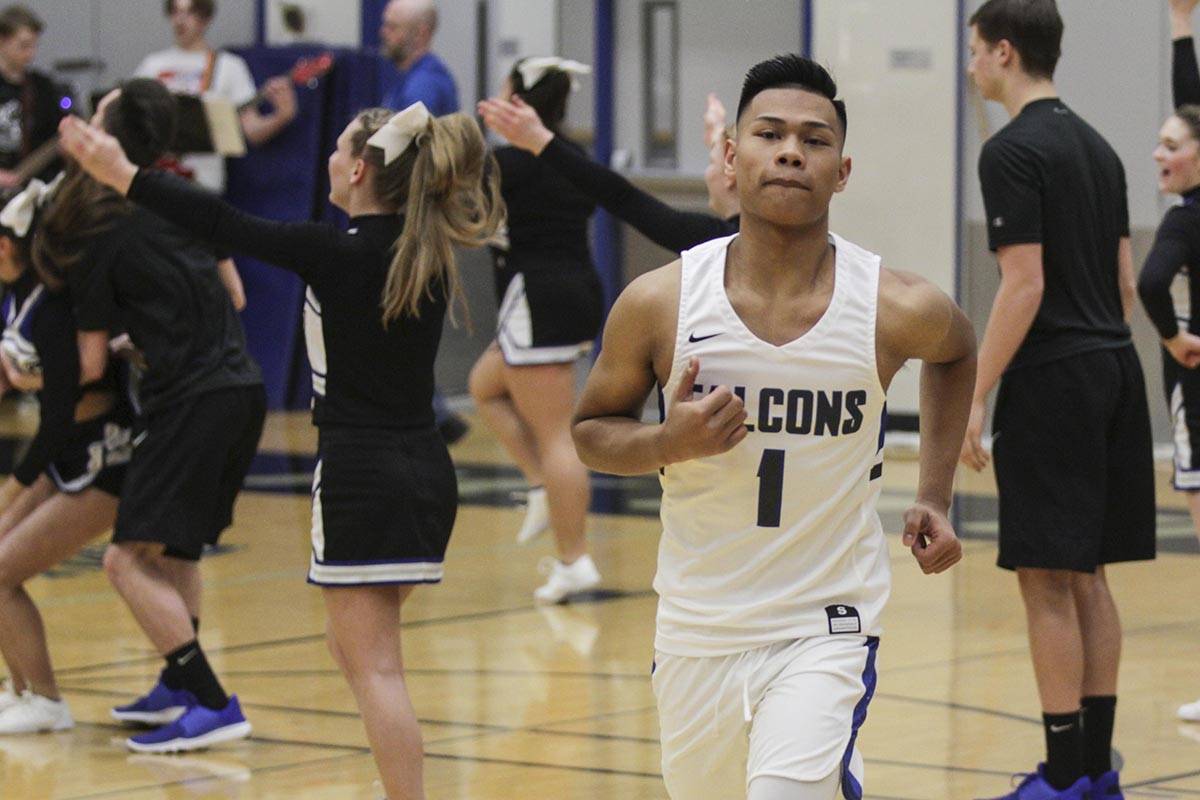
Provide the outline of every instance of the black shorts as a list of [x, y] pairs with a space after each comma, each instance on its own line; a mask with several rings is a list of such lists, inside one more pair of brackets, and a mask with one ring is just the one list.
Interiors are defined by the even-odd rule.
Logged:
[[444, 442], [435, 429], [415, 431], [324, 426], [320, 429], [319, 458], [313, 481], [312, 552], [308, 582], [324, 586], [431, 583], [441, 582], [443, 561], [456, 516], [458, 495], [455, 471]]
[[1187, 369], [1180, 364], [1163, 348], [1163, 374], [1165, 393], [1171, 417], [1174, 448], [1174, 486], [1177, 490], [1191, 492], [1200, 491], [1200, 369]]
[[96, 488], [115, 497], [120, 497], [127, 467], [131, 459], [134, 421], [131, 410], [125, 404], [119, 404], [117, 408], [94, 419], [75, 424], [73, 434], [69, 442], [47, 468], [46, 473], [59, 491], [66, 494], [75, 494], [90, 488]]
[[1092, 351], [1005, 374], [1000, 389], [995, 413], [993, 449], [999, 496], [999, 566], [1006, 569], [1035, 568], [1093, 572], [1099, 564], [1154, 559], [1156, 512], [1151, 430], [1143, 376], [1133, 345], [1121, 348]]
[[166, 545], [166, 555], [188, 560], [198, 560], [205, 545], [215, 544], [221, 533], [231, 524], [233, 507], [257, 449], [265, 416], [265, 392], [261, 385], [220, 389], [185, 398], [180, 403], [146, 415], [137, 436], [116, 520], [113, 541], [157, 542]]
[[541, 269], [527, 273], [517, 273], [507, 285], [498, 315], [497, 341], [507, 364], [515, 366], [562, 363], [570, 363], [589, 352], [602, 324], [603, 310], [603, 293], [596, 273], [592, 269], [571, 268], [560, 270]]

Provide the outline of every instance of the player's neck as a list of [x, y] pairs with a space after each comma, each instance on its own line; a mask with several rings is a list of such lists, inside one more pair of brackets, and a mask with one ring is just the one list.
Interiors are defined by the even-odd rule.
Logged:
[[1013, 79], [1005, 94], [1002, 102], [1011, 118], [1016, 117], [1026, 105], [1039, 100], [1059, 97], [1053, 80], [1033, 78], [1018, 73]]
[[729, 274], [735, 279], [772, 292], [782, 294], [802, 293], [815, 285], [822, 271], [828, 268], [829, 240], [828, 215], [806, 228], [778, 226], [759, 218], [742, 214], [739, 236], [734, 240], [729, 257]]

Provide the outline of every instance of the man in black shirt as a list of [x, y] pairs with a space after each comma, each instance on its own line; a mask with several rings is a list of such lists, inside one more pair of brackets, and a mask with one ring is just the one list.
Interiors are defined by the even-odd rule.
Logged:
[[[30, 68], [36, 54], [44, 24], [33, 12], [21, 5], [12, 5], [0, 12], [0, 193], [17, 187], [22, 180], [13, 170], [38, 147], [54, 136], [58, 123], [71, 107], [70, 96], [43, 74]], [[45, 178], [58, 169], [58, 158], [37, 172]]]
[[1003, 374], [993, 427], [1000, 514], [1000, 567], [1016, 570], [1027, 614], [1032, 657], [1043, 713], [1048, 758], [1009, 798], [1120, 798], [1119, 780], [1110, 759], [1121, 636], [1119, 617], [1105, 579], [1104, 564], [1154, 557], [1155, 512], [1151, 437], [1144, 382], [1126, 321], [1135, 299], [1124, 172], [1119, 159], [1104, 139], [1059, 99], [1053, 81], [1064, 27], [1053, 0], [988, 0], [971, 19], [971, 73], [983, 96], [1003, 104], [1013, 120], [984, 145], [979, 166], [991, 249], [997, 253], [1002, 278], [981, 347], [973, 410], [961, 458], [971, 467], [982, 470], [989, 460], [980, 443], [988, 396]]

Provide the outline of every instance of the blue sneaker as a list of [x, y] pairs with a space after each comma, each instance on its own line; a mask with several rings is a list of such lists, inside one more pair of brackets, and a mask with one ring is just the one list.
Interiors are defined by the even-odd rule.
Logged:
[[1119, 773], [1115, 771], [1109, 771], [1092, 780], [1091, 792], [1088, 796], [1089, 800], [1125, 800], [1119, 782]]
[[236, 696], [231, 696], [226, 706], [219, 710], [212, 710], [200, 705], [191, 706], [177, 721], [163, 727], [126, 740], [126, 746], [135, 752], [150, 753], [171, 753], [201, 749], [225, 742], [248, 737], [252, 727], [243, 714]]
[[1026, 775], [1014, 791], [994, 800], [1091, 800], [1092, 796], [1091, 791], [1092, 787], [1090, 779], [1085, 776], [1081, 778], [1070, 787], [1064, 790], [1058, 790], [1048, 783], [1044, 776], [1045, 764], [1039, 764], [1035, 773]]
[[184, 689], [174, 690], [164, 685], [161, 674], [159, 680], [149, 693], [139, 698], [131, 704], [115, 707], [110, 710], [111, 717], [120, 722], [127, 723], [158, 726], [170, 724], [180, 718], [189, 708], [198, 705], [196, 697], [189, 691]]

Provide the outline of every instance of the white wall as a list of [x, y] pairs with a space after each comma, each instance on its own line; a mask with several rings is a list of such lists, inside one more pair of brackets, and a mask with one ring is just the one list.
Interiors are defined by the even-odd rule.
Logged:
[[[302, 42], [318, 42], [332, 46], [355, 47], [360, 43], [362, 31], [362, 10], [360, 6], [340, 0], [266, 0], [266, 28], [265, 37], [268, 45], [284, 45]], [[307, 20], [304, 33], [298, 36], [287, 30], [283, 24], [282, 9], [284, 5], [295, 5], [302, 9]]]
[[[680, 40], [679, 154], [678, 171], [690, 175], [701, 175], [708, 160], [701, 127], [706, 95], [714, 90], [733, 114], [746, 70], [753, 64], [778, 53], [799, 51], [801, 41], [800, 3], [795, 0], [740, 0], [736, 2], [718, 2], [714, 0], [683, 0], [678, 4]], [[643, 167], [643, 61], [642, 0], [617, 0], [616, 105], [616, 147], [630, 151], [634, 167]]]
[[[885, 265], [918, 273], [954, 296], [956, 261], [956, 95], [959, 75], [955, 49], [957, 0], [907, 0], [903, 3], [879, 3], [872, 0], [816, 0], [814, 7], [814, 57], [831, 69], [848, 110], [847, 153], [854, 163], [847, 190], [833, 199], [831, 221], [835, 232], [883, 256]], [[889, 393], [889, 410], [896, 414], [916, 413], [918, 406], [918, 370], [912, 365], [897, 375]]]

